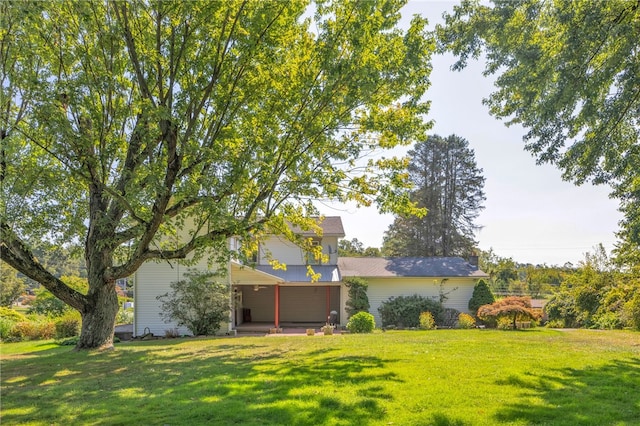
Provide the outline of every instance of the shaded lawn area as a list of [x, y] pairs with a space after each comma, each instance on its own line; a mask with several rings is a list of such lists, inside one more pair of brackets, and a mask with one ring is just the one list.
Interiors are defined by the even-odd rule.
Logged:
[[517, 332], [483, 330], [398, 331], [368, 335], [302, 336], [180, 339], [118, 344], [115, 351], [104, 353], [75, 352], [46, 343], [2, 344], [2, 424], [39, 425], [138, 425], [230, 424], [253, 425], [277, 424], [296, 425], [492, 425], [496, 424], [603, 425], [640, 425], [640, 333], [616, 331], [560, 331], [537, 329]]

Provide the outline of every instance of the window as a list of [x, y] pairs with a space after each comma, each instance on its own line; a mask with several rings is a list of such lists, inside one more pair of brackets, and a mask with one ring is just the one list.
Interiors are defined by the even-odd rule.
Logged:
[[[320, 265], [321, 263], [321, 259], [317, 259], [314, 251], [308, 251], [307, 254], [307, 264], [312, 265]], [[311, 245], [314, 249], [319, 246], [321, 246], [321, 244], [320, 240], [312, 240]]]

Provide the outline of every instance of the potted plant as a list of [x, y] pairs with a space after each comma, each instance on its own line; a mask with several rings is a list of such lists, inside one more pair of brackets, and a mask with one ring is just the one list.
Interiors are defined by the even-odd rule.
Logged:
[[325, 335], [333, 335], [333, 332], [335, 327], [334, 326], [329, 324], [325, 324], [322, 328], [321, 326], [321, 330], [324, 334]]

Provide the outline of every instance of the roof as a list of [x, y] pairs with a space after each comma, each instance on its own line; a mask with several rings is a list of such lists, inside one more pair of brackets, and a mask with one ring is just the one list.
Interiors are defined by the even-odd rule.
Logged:
[[375, 277], [471, 277], [476, 278], [489, 277], [486, 273], [476, 268], [460, 257], [414, 257], [392, 258], [366, 257], [340, 257], [337, 262], [342, 276]]
[[[342, 222], [341, 217], [337, 216], [325, 216], [321, 222], [319, 218], [315, 218], [318, 222], [323, 231], [323, 236], [331, 236], [344, 237], [345, 234]], [[295, 226], [290, 226], [293, 232], [299, 235], [312, 237], [317, 236], [313, 229], [303, 230], [298, 226]]]
[[[270, 265], [256, 265], [255, 269], [278, 277], [282, 279], [286, 282], [311, 282], [311, 278], [307, 274], [307, 265], [287, 265], [286, 270], [279, 269], [275, 269]], [[313, 271], [321, 275], [320, 279], [316, 282], [339, 282], [341, 278], [337, 265], [312, 265]]]

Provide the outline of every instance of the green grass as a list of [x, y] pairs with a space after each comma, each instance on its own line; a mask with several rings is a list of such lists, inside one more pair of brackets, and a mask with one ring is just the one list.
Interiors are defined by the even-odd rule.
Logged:
[[276, 424], [297, 425], [531, 425], [640, 425], [640, 333], [608, 331], [559, 331], [538, 329], [516, 332], [482, 330], [402, 331], [361, 335], [254, 337], [206, 339], [182, 339], [118, 344], [115, 351], [103, 353], [75, 352], [46, 343], [2, 344], [2, 425], [43, 425], [170, 425], [225, 424], [254, 425]]

